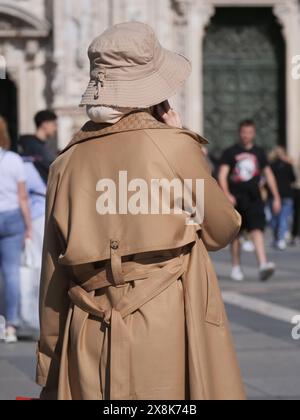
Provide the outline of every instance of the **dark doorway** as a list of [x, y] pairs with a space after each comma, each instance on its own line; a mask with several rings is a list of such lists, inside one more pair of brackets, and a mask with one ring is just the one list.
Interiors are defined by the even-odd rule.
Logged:
[[0, 81], [0, 115], [4, 117], [7, 122], [12, 142], [12, 150], [17, 151], [18, 131], [18, 116], [17, 93], [17, 89], [15, 83], [10, 79], [8, 74], [6, 79]]
[[286, 140], [285, 74], [285, 46], [280, 27], [272, 13], [271, 8], [217, 8], [217, 12], [208, 28], [204, 44], [204, 95], [205, 135], [211, 142], [211, 152], [217, 155], [226, 147], [238, 140], [238, 123], [244, 119], [254, 119], [257, 125], [257, 143], [270, 150], [277, 144], [285, 144]]

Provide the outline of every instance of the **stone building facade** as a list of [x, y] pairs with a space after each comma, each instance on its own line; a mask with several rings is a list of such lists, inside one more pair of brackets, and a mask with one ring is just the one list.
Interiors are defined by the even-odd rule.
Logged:
[[0, 0], [0, 66], [5, 64], [6, 80], [0, 80], [0, 111], [9, 121], [12, 135], [17, 137], [17, 133], [28, 133], [34, 129], [32, 119], [36, 111], [47, 107], [55, 110], [59, 116], [58, 148], [62, 148], [87, 118], [83, 109], [77, 106], [89, 79], [89, 67], [86, 52], [90, 42], [110, 25], [127, 20], [135, 20], [149, 23], [156, 31], [162, 45], [188, 56], [193, 63], [192, 75], [180, 93], [170, 101], [180, 110], [186, 126], [207, 136], [218, 152], [224, 144], [234, 141], [236, 126], [239, 118], [254, 118], [258, 120], [260, 141], [269, 148], [276, 143], [285, 143], [293, 157], [300, 155], [300, 71], [296, 68], [300, 60], [300, 6], [298, 0], [92, 0]]

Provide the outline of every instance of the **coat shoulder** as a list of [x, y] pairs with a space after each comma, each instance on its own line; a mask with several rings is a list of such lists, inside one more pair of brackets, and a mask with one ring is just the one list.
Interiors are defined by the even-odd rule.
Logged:
[[174, 128], [163, 132], [159, 130], [147, 130], [148, 135], [152, 138], [152, 140], [176, 173], [183, 174], [189, 173], [193, 167], [199, 169], [199, 173], [201, 172], [203, 177], [209, 176], [211, 170], [206, 157], [203, 151], [203, 147], [209, 142], [196, 133], [190, 130]]
[[56, 177], [61, 177], [62, 173], [63, 175], [64, 173], [67, 168], [73, 154], [76, 148], [77, 147], [75, 147], [68, 150], [63, 154], [59, 155], [50, 166], [49, 180], [50, 179], [52, 179]]
[[168, 130], [161, 130], [149, 129], [145, 130], [148, 135], [150, 135], [157, 145], [166, 145], [173, 148], [178, 149], [185, 149], [192, 148], [196, 146], [201, 148], [209, 143], [206, 139], [195, 132], [187, 129], [171, 128]]
[[191, 130], [187, 129], [183, 129], [179, 131], [181, 132], [181, 134], [196, 141], [197, 142], [202, 145], [206, 145], [210, 143], [209, 142], [206, 138], [195, 132]]

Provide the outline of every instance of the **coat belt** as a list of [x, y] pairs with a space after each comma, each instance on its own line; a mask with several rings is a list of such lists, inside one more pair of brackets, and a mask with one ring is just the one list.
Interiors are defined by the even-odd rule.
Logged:
[[72, 283], [69, 293], [70, 298], [73, 304], [81, 310], [91, 315], [100, 319], [107, 328], [110, 328], [110, 334], [105, 335], [106, 339], [111, 341], [104, 346], [110, 353], [110, 394], [109, 399], [114, 400], [127, 400], [131, 399], [130, 384], [130, 338], [128, 329], [125, 322], [126, 318], [165, 290], [180, 278], [185, 271], [183, 263], [183, 255], [152, 265], [150, 269], [145, 268], [144, 275], [142, 272], [130, 271], [124, 276], [122, 270], [122, 266], [117, 252], [112, 252], [112, 270], [114, 275], [115, 283], [112, 287], [119, 287], [137, 279], [143, 280], [143, 287], [133, 288], [125, 295], [120, 300], [115, 307], [111, 307], [107, 299], [103, 299], [103, 303], [99, 303], [95, 298], [95, 291], [103, 287], [107, 287], [107, 280], [100, 277], [95, 277], [80, 285]]

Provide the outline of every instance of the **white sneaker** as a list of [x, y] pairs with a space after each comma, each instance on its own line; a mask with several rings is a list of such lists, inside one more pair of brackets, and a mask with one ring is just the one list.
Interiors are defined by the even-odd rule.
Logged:
[[255, 247], [253, 242], [249, 240], [245, 241], [244, 241], [242, 245], [242, 248], [244, 252], [251, 253], [255, 252]]
[[17, 332], [15, 328], [10, 326], [6, 328], [5, 343], [10, 344], [12, 344], [17, 343], [18, 339], [17, 338]]
[[272, 262], [268, 262], [266, 263], [261, 265], [259, 272], [259, 276], [261, 281], [264, 282], [270, 279], [274, 274], [276, 270], [276, 265]]
[[285, 235], [285, 240], [288, 245], [292, 240], [293, 239], [292, 236], [291, 232], [287, 232]]
[[276, 245], [277, 249], [280, 249], [278, 250], [283, 251], [287, 249], [287, 244], [285, 240], [282, 240], [278, 241]]
[[240, 266], [237, 266], [232, 268], [231, 277], [230, 275], [231, 280], [238, 282], [243, 282], [245, 278], [244, 274]]

